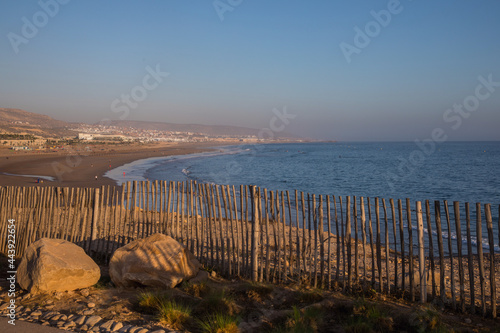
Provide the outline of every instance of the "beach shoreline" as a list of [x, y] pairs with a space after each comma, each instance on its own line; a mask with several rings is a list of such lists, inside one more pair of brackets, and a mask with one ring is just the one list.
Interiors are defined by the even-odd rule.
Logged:
[[[85, 187], [118, 186], [114, 180], [104, 176], [106, 172], [129, 163], [139, 160], [155, 157], [182, 155], [213, 151], [217, 147], [243, 144], [242, 142], [230, 141], [211, 141], [199, 143], [169, 143], [147, 144], [136, 144], [124, 146], [106, 145], [100, 146], [92, 151], [85, 151], [67, 150], [52, 152], [36, 152], [32, 151], [22, 152], [17, 152], [5, 149], [0, 150], [0, 186], [49, 186], [72, 187]], [[44, 177], [52, 177], [55, 181], [49, 181]], [[39, 183], [38, 176], [43, 176]]]

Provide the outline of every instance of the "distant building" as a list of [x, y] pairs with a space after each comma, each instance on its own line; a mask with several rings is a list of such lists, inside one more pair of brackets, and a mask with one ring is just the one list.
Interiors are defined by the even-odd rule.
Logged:
[[80, 133], [78, 135], [78, 139], [81, 140], [91, 141], [92, 140], [113, 141], [132, 141], [135, 139], [133, 138], [128, 136], [120, 135], [100, 134]]

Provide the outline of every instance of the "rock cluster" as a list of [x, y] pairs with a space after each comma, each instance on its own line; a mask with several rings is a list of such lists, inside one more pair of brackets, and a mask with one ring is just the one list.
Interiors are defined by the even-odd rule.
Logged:
[[[47, 306], [43, 308], [38, 306], [30, 308], [20, 305], [16, 307], [16, 320], [22, 320], [40, 324], [46, 326], [56, 327], [63, 330], [78, 332], [106, 332], [129, 333], [157, 333], [176, 332], [174, 331], [161, 329], [152, 331], [146, 328], [117, 321], [104, 319], [97, 315], [89, 315], [65, 314], [55, 311], [46, 310]], [[9, 302], [0, 301], [0, 316], [6, 316], [8, 312], [8, 308]], [[29, 298], [30, 294], [17, 297], [15, 302], [19, 303], [25, 299]]]

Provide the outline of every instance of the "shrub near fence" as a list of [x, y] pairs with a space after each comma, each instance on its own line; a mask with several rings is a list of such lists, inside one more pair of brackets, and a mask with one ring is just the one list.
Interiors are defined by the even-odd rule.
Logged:
[[43, 237], [66, 239], [81, 246], [97, 261], [107, 262], [116, 249], [134, 240], [159, 232], [169, 235], [185, 245], [203, 264], [217, 269], [224, 276], [242, 276], [257, 281], [279, 283], [298, 282], [321, 288], [341, 288], [345, 291], [371, 287], [379, 292], [406, 295], [413, 301], [427, 302], [432, 300], [451, 305], [454, 309], [496, 316], [496, 285], [500, 282], [495, 270], [495, 238], [500, 236], [496, 227], [494, 231], [491, 205], [478, 203], [471, 209], [469, 203], [426, 202], [395, 201], [376, 198], [323, 196], [295, 191], [289, 192], [270, 191], [252, 186], [232, 186], [167, 181], [139, 182], [133, 181], [122, 187], [80, 188], [36, 187], [0, 187], [0, 252], [7, 253], [7, 220], [16, 219], [16, 252], [20, 257], [29, 244]]

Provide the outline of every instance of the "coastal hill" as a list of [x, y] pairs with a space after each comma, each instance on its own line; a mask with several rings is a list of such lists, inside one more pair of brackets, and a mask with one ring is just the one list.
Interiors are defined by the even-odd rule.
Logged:
[[[45, 115], [12, 108], [0, 108], [0, 133], [31, 134], [47, 138], [52, 137], [65, 137], [76, 136], [79, 132], [78, 128], [92, 126], [112, 126], [116, 128], [134, 128], [140, 130], [175, 132], [187, 132], [198, 133], [213, 136], [257, 136], [260, 130], [251, 128], [234, 126], [218, 125], [184, 124], [180, 124], [161, 122], [122, 120], [113, 120], [101, 121], [94, 124], [75, 123], [58, 120]], [[288, 133], [280, 132], [282, 133], [274, 133], [275, 137], [284, 138], [300, 138]]]
[[57, 120], [45, 115], [34, 113], [19, 109], [5, 108], [0, 108], [0, 132], [22, 134], [30, 134], [45, 137], [55, 137], [76, 135], [77, 134], [69, 129], [73, 124], [63, 121]]

